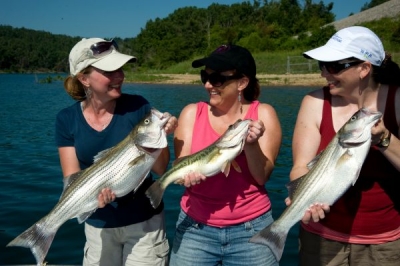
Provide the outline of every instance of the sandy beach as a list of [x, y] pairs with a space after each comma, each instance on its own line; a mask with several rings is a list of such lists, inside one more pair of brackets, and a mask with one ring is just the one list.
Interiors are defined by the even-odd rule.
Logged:
[[[258, 74], [257, 77], [259, 80], [261, 85], [266, 86], [322, 86], [326, 84], [326, 80], [318, 73], [314, 73], [312, 74], [285, 74], [281, 75], [263, 74]], [[176, 84], [200, 84], [199, 75], [191, 74], [157, 74], [157, 76], [161, 76], [165, 77], [159, 81], [155, 80], [151, 81], [151, 83]]]

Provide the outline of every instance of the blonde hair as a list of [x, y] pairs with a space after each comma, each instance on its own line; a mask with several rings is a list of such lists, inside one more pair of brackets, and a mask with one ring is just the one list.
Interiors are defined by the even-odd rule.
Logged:
[[88, 67], [84, 69], [76, 75], [74, 76], [68, 76], [64, 81], [64, 88], [66, 91], [74, 100], [81, 101], [85, 100], [87, 97], [85, 90], [86, 90], [85, 86], [82, 84], [78, 78], [79, 75], [86, 74], [90, 74], [93, 70], [91, 66]]

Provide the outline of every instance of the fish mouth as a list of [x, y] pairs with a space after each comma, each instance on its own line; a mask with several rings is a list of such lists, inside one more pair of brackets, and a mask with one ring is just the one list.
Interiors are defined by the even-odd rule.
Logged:
[[[238, 120], [234, 125], [236, 129], [235, 130], [235, 131], [244, 132], [242, 133], [246, 132], [247, 133], [248, 131], [248, 127], [251, 121], [250, 119], [245, 119], [247, 120]], [[245, 130], [246, 128], [247, 130]]]
[[161, 122], [160, 123], [160, 128], [163, 128], [166, 124], [171, 116], [172, 115], [167, 115], [161, 112], [154, 108], [152, 108], [151, 111], [152, 114], [159, 118]]
[[151, 119], [153, 124], [146, 130], [138, 130], [136, 139], [135, 144], [143, 150], [151, 152], [167, 147], [168, 143], [167, 142], [167, 135], [165, 131], [164, 127], [168, 121], [171, 115], [166, 113], [163, 113], [154, 108], [151, 108], [150, 113]]
[[381, 118], [383, 116], [381, 112], [371, 112], [372, 117], [371, 118], [371, 123], [375, 122]]
[[230, 131], [224, 138], [225, 140], [229, 140], [232, 144], [233, 145], [237, 145], [237, 143], [243, 142], [244, 145], [244, 140], [248, 133], [248, 128], [249, 124], [251, 121], [250, 119], [242, 120], [238, 119], [235, 123], [230, 126], [228, 130]]
[[238, 119], [235, 123], [230, 126], [230, 127], [236, 131], [242, 131], [246, 126], [247, 128], [251, 120], [249, 119], [241, 120], [243, 119]]
[[361, 110], [364, 114], [364, 115], [368, 117], [368, 121], [367, 125], [370, 126], [370, 125], [375, 123], [384, 115], [381, 112], [377, 111], [372, 111], [366, 108], [362, 108], [362, 110]]
[[[361, 145], [370, 140], [371, 136], [371, 129], [374, 124], [382, 117], [382, 113], [378, 111], [372, 111], [366, 108], [361, 108], [359, 112], [358, 118], [363, 125], [362, 127], [358, 126], [350, 131], [351, 133], [344, 134], [344, 136], [339, 137], [339, 142], [345, 147], [356, 147]], [[356, 119], [356, 114], [350, 119]]]

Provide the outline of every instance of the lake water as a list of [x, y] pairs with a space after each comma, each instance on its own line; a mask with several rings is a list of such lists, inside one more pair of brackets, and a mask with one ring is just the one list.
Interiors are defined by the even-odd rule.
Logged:
[[[13, 74], [0, 74], [0, 204], [0, 265], [35, 264], [35, 260], [29, 249], [18, 247], [5, 247], [7, 243], [49, 212], [58, 200], [62, 190], [62, 176], [56, 146], [54, 140], [54, 123], [57, 112], [67, 106], [71, 105], [73, 101], [64, 90], [62, 82], [58, 81], [48, 84], [36, 83], [36, 79], [43, 79], [48, 75]], [[288, 181], [289, 172], [292, 164], [291, 149], [291, 142], [293, 127], [302, 97], [313, 88], [291, 87], [263, 87], [260, 100], [274, 106], [280, 119], [283, 131], [283, 141], [274, 172], [266, 186], [272, 202], [273, 216], [277, 218], [285, 207], [284, 200], [287, 195], [285, 185]], [[140, 94], [149, 100], [153, 106], [162, 111], [167, 111], [178, 117], [181, 109], [189, 103], [209, 99], [202, 85], [176, 85], [124, 84], [123, 92]], [[46, 258], [49, 264], [81, 264], [83, 253], [84, 238], [83, 225], [77, 223], [75, 218], [64, 223], [57, 233]], [[172, 240], [179, 208], [179, 200], [184, 188], [177, 185], [170, 185], [164, 195], [168, 240]], [[298, 244], [297, 237], [298, 225], [290, 231], [280, 265], [296, 265]], [[172, 139], [170, 135], [169, 142], [172, 155]]]

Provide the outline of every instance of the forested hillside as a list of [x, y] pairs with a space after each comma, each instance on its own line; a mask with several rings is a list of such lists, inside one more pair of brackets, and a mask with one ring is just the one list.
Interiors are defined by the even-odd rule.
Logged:
[[[304, 50], [325, 43], [335, 30], [333, 26], [327, 27], [321, 27], [334, 21], [335, 17], [332, 11], [333, 3], [324, 5], [322, 1], [314, 3], [310, 0], [301, 1], [297, 0], [268, 1], [252, 0], [230, 5], [213, 4], [206, 8], [200, 8], [189, 6], [175, 10], [172, 14], [162, 19], [149, 20], [137, 36], [130, 38], [117, 40], [122, 51], [136, 56], [139, 60], [135, 66], [141, 70], [156, 69], [162, 69], [197, 56], [208, 54], [213, 49], [222, 43], [235, 43], [246, 47], [254, 53]], [[15, 28], [5, 25], [0, 25], [0, 71], [22, 72], [29, 71], [47, 71], [68, 72], [68, 52], [80, 38], [63, 35], [56, 35], [42, 31], [36, 31], [24, 28]], [[379, 29], [386, 29], [382, 33], [375, 31], [384, 41], [385, 46], [400, 50], [400, 21], [398, 17], [384, 22], [384, 27], [375, 27]], [[363, 8], [369, 8], [386, 1], [382, 0], [372, 2]], [[380, 25], [379, 21], [372, 24], [371, 28]], [[88, 37], [103, 37], [101, 36], [84, 36]]]

